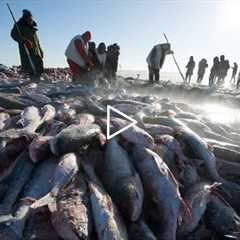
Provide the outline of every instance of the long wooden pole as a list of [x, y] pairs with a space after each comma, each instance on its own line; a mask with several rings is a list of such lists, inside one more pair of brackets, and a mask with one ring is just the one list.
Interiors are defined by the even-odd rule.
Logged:
[[[30, 53], [28, 49], [25, 44], [23, 44], [24, 48], [25, 51], [29, 62], [31, 67], [33, 71], [34, 76], [35, 75], [37, 74], [35, 66], [31, 58]], [[9, 4], [7, 2], [7, 6], [14, 22], [19, 35], [20, 36], [22, 36], [22, 34], [17, 24], [17, 22], [11, 9]]]
[[[174, 55], [174, 53], [171, 54], [175, 63], [175, 64], [177, 67], [179, 73], [184, 82], [185, 82], [185, 79], [183, 74], [178, 64]], [[165, 40], [166, 38], [167, 43], [169, 43], [168, 39], [165, 33], [163, 33]]]

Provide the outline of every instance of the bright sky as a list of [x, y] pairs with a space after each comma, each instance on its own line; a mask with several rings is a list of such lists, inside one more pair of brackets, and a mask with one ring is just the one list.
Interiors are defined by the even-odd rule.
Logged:
[[[19, 64], [19, 58], [17, 44], [10, 38], [9, 33], [13, 24], [5, 3], [9, 2], [16, 15], [17, 19], [22, 15], [21, 10], [25, 8], [31, 10], [38, 24], [40, 41], [45, 54], [45, 66], [66, 66], [64, 52], [67, 45], [73, 36], [88, 30], [92, 31], [93, 41], [99, 42], [104, 41], [108, 44], [118, 42], [121, 47], [120, 63], [122, 69], [146, 69], [146, 57], [152, 46], [160, 42], [164, 42], [163, 31], [167, 34], [173, 49], [182, 69], [184, 69], [190, 55], [194, 55], [197, 62], [205, 56], [212, 65], [212, 58], [217, 55], [224, 54], [230, 60], [231, 66], [234, 61], [239, 61], [240, 47], [240, 0], [8, 0], [10, 1], [0, 0], [0, 37], [1, 41], [0, 62], [7, 65]], [[176, 68], [171, 57], [169, 56], [164, 67], [164, 71], [176, 71]]]

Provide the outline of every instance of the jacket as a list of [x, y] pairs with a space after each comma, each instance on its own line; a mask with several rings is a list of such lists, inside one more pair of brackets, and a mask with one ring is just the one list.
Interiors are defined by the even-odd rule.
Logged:
[[81, 36], [82, 35], [77, 35], [71, 40], [65, 52], [65, 55], [67, 59], [69, 59], [77, 64], [81, 67], [85, 67], [86, 65], [86, 63], [83, 56], [81, 56], [81, 55], [77, 49], [75, 45], [75, 41], [78, 40], [80, 40], [84, 49], [86, 55], [88, 55], [88, 43], [85, 43]]

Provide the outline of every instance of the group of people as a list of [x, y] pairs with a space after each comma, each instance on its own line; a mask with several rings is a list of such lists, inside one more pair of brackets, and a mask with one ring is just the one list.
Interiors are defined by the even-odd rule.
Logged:
[[[96, 43], [91, 41], [91, 33], [88, 31], [80, 35], [76, 35], [69, 43], [65, 52], [66, 59], [72, 74], [72, 80], [77, 83], [91, 84], [89, 74], [93, 73], [99, 77], [99, 79], [107, 79], [110, 81], [115, 80], [118, 67], [118, 63], [120, 52], [120, 47], [116, 43], [107, 47], [104, 42], [100, 43], [96, 48]], [[40, 77], [44, 71], [43, 60], [43, 52], [37, 34], [37, 24], [33, 19], [32, 13], [24, 8], [22, 17], [20, 18], [11, 31], [11, 37], [18, 43], [21, 62], [21, 71], [30, 75], [33, 80], [40, 79]]]
[[[164, 63], [166, 56], [174, 53], [171, 49], [171, 45], [168, 43], [163, 43], [154, 46], [149, 53], [146, 60], [148, 65], [149, 75], [149, 80], [150, 84], [155, 82], [159, 82], [160, 78], [160, 71]], [[223, 54], [219, 57], [215, 57], [213, 60], [213, 66], [211, 67], [209, 79], [209, 86], [211, 87], [214, 85], [219, 85], [223, 84], [230, 68], [229, 62]], [[190, 84], [196, 65], [196, 63], [193, 56], [191, 56], [186, 66], [187, 70], [186, 71], [185, 77], [183, 76], [185, 83]], [[208, 67], [208, 61], [204, 58], [199, 61], [198, 65], [197, 78], [197, 84], [201, 84], [205, 74]], [[232, 68], [232, 76], [230, 82], [235, 85], [235, 83], [238, 89], [240, 86], [240, 71], [237, 79], [238, 66], [235, 61]]]
[[111, 81], [115, 80], [118, 66], [118, 61], [120, 53], [120, 47], [116, 43], [107, 47], [103, 41], [97, 47], [95, 42], [90, 41], [91, 39], [91, 33], [88, 31], [80, 35], [76, 35], [70, 42], [65, 52], [65, 55], [71, 71], [72, 73], [72, 78], [74, 82], [82, 83], [86, 85], [91, 84], [91, 82], [88, 77], [88, 73], [95, 72], [93, 73], [97, 74], [100, 80], [107, 79]]
[[[71, 40], [66, 49], [65, 54], [72, 76], [73, 82], [85, 84], [92, 84], [89, 78], [89, 74], [93, 73], [99, 78], [100, 82], [106, 79], [113, 83], [116, 77], [120, 52], [120, 47], [116, 43], [107, 47], [104, 42], [99, 43], [97, 47], [95, 42], [91, 41], [91, 33], [87, 30], [85, 33], [77, 35]], [[18, 43], [21, 61], [21, 68], [22, 72], [27, 73], [34, 79], [40, 79], [41, 74], [44, 72], [43, 61], [43, 57], [44, 55], [37, 34], [37, 24], [33, 19], [31, 12], [25, 9], [22, 16], [14, 26], [11, 32], [12, 38]], [[156, 44], [151, 50], [146, 59], [148, 66], [150, 83], [159, 82], [160, 78], [160, 70], [164, 63], [166, 56], [173, 53], [170, 43]], [[213, 60], [213, 65], [210, 70], [209, 82], [209, 86], [218, 85], [223, 84], [230, 68], [229, 62], [223, 54], [219, 57], [215, 57]], [[197, 79], [197, 83], [201, 83], [204, 77], [208, 64], [206, 59], [202, 59], [198, 64]], [[191, 80], [196, 64], [192, 55], [186, 67], [187, 69], [184, 81], [189, 84]], [[236, 83], [236, 76], [238, 71], [238, 67], [237, 63], [234, 63], [232, 69], [231, 83], [236, 84], [238, 89], [240, 86], [240, 72]]]
[[[221, 85], [225, 83], [225, 79], [227, 75], [230, 68], [230, 64], [228, 60], [227, 59], [226, 60], [224, 55], [221, 55], [220, 58], [218, 56], [214, 57], [213, 62], [213, 64], [210, 70], [209, 81], [209, 86], [211, 87], [215, 85]], [[201, 84], [201, 83], [203, 79], [207, 68], [208, 68], [208, 64], [206, 59], [202, 59], [199, 63], [198, 66], [197, 79], [197, 83]], [[186, 66], [187, 69], [185, 78], [185, 82], [190, 83], [194, 70], [196, 64], [194, 60], [193, 56], [191, 56], [187, 65]], [[232, 74], [230, 82], [231, 83], [235, 85], [235, 83], [238, 89], [240, 85], [240, 72], [237, 79], [238, 66], [236, 62], [234, 62], [232, 67]]]

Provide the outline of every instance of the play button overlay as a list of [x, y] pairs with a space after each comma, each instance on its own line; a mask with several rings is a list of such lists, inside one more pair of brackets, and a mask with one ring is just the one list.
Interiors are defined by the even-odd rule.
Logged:
[[[137, 124], [137, 121], [123, 113], [117, 109], [109, 105], [107, 105], [107, 138], [108, 140], [116, 136], [124, 131]], [[132, 122], [121, 129], [117, 131], [116, 132], [111, 134], [110, 132], [111, 112], [111, 111], [118, 114], [119, 115], [123, 117], [129, 121]], [[115, 115], [116, 117], [116, 114]]]

